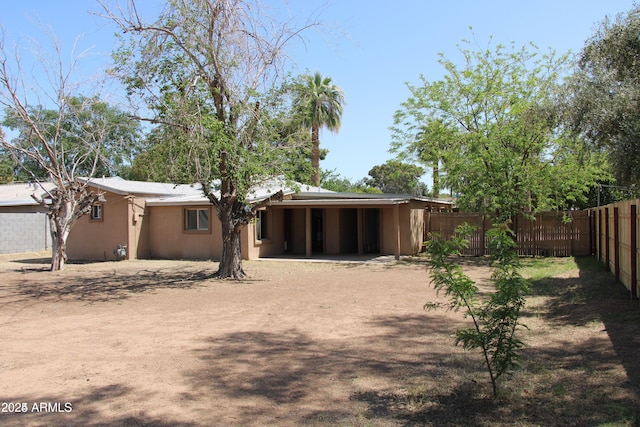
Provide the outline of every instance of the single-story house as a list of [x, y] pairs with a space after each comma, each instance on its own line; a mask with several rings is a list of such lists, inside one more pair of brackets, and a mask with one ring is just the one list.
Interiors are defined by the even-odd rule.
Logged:
[[[274, 201], [259, 211], [256, 219], [241, 231], [241, 249], [244, 260], [265, 257], [358, 254], [407, 255], [419, 252], [422, 246], [424, 212], [427, 207], [448, 207], [450, 202], [405, 195], [337, 193], [301, 184], [290, 188], [281, 180], [270, 180], [252, 190], [247, 201], [251, 203], [263, 200], [282, 189], [285, 195], [282, 201]], [[162, 183], [128, 181], [118, 178], [95, 178], [88, 183], [105, 196], [105, 202], [94, 207], [91, 213], [80, 219], [73, 228], [68, 240], [67, 252], [70, 259], [111, 260], [119, 258], [118, 248], [126, 247], [126, 258], [219, 259], [222, 250], [221, 229], [214, 207], [203, 194], [199, 185], [178, 185]]]
[[18, 183], [12, 184], [0, 185], [0, 254], [22, 253], [43, 251], [51, 249], [51, 238], [48, 220], [46, 214], [46, 209], [35, 201], [31, 196], [41, 197], [47, 191], [53, 188], [53, 185], [45, 183]]

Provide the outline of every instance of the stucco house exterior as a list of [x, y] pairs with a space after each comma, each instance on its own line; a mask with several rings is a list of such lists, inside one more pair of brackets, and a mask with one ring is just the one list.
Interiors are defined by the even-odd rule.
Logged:
[[45, 183], [41, 184], [35, 183], [18, 183], [12, 184], [0, 185], [0, 254], [7, 254], [45, 251], [51, 249], [51, 238], [48, 220], [46, 214], [46, 209], [37, 203], [31, 196], [41, 197], [48, 190], [52, 189], [53, 185]]
[[[449, 202], [404, 195], [382, 195], [338, 193], [304, 185], [289, 187], [281, 180], [276, 179], [265, 182], [250, 193], [247, 202], [261, 201], [281, 189], [286, 193], [282, 201], [274, 201], [259, 212], [255, 220], [241, 231], [241, 246], [243, 259], [255, 259], [264, 257], [360, 254], [407, 255], [419, 252], [422, 245], [424, 210], [429, 206], [446, 207]], [[129, 181], [118, 178], [98, 178], [89, 180], [89, 184], [105, 195], [105, 203], [94, 206], [91, 213], [80, 219], [73, 228], [68, 240], [67, 252], [70, 259], [97, 260], [112, 260], [120, 258], [219, 259], [221, 252], [221, 227], [214, 208], [203, 195], [199, 185], [182, 185]], [[117, 250], [126, 246], [126, 255]]]

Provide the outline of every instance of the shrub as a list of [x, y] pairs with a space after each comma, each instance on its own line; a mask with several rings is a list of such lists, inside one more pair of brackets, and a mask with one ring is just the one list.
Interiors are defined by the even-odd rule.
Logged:
[[[431, 280], [436, 290], [443, 291], [449, 299], [447, 307], [454, 310], [465, 309], [465, 317], [471, 318], [474, 327], [456, 330], [456, 345], [462, 344], [465, 349], [481, 349], [490, 378], [494, 398], [498, 395], [497, 380], [504, 374], [518, 367], [518, 350], [524, 345], [515, 335], [520, 326], [524, 326], [519, 321], [520, 313], [525, 303], [525, 297], [529, 290], [528, 282], [519, 274], [520, 260], [515, 249], [516, 245], [512, 233], [507, 224], [494, 227], [486, 233], [493, 272], [491, 278], [496, 290], [484, 301], [478, 299], [478, 287], [462, 270], [453, 257], [461, 255], [461, 250], [468, 247], [468, 237], [474, 229], [467, 224], [458, 227], [450, 240], [441, 240], [436, 237], [427, 242], [427, 250], [431, 256], [429, 263]], [[435, 309], [443, 304], [427, 303], [424, 309]]]

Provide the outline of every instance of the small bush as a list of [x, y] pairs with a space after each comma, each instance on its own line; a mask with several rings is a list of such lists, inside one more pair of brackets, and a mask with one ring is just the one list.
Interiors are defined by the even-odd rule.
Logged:
[[[507, 224], [495, 227], [487, 232], [487, 240], [493, 268], [492, 280], [495, 285], [495, 292], [485, 301], [478, 301], [478, 287], [462, 270], [452, 257], [461, 254], [461, 250], [468, 247], [468, 237], [474, 229], [467, 224], [458, 227], [450, 240], [439, 240], [436, 236], [427, 243], [427, 252], [431, 255], [429, 263], [431, 280], [437, 290], [442, 290], [449, 299], [447, 307], [454, 310], [465, 309], [465, 317], [470, 317], [474, 327], [456, 330], [456, 345], [462, 344], [465, 349], [481, 349], [490, 378], [494, 397], [498, 395], [497, 380], [504, 374], [518, 366], [518, 350], [524, 345], [515, 335], [520, 326], [524, 326], [519, 321], [520, 313], [525, 304], [525, 297], [529, 290], [528, 282], [519, 274], [520, 260], [515, 249], [516, 245], [512, 233]], [[427, 302], [424, 309], [435, 309], [441, 305]]]

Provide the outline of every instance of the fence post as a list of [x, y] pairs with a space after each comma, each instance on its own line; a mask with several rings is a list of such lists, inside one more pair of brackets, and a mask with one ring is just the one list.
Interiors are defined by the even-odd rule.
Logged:
[[569, 222], [569, 233], [568, 237], [569, 241], [569, 256], [573, 256], [574, 254], [574, 221]]
[[618, 281], [620, 280], [620, 253], [619, 230], [619, 208], [614, 206], [614, 270], [615, 276]]
[[486, 216], [483, 214], [481, 214], [481, 230], [480, 243], [480, 247], [479, 256], [486, 256], [485, 251], [486, 243], [485, 239], [486, 231]]
[[602, 238], [603, 234], [602, 221], [602, 209], [598, 207], [597, 214], [598, 212], [597, 218], [598, 222], [597, 231], [596, 239], [597, 237], [597, 257], [598, 261], [602, 263], [603, 255], [603, 251]]
[[590, 241], [589, 242], [590, 251], [591, 255], [596, 254], [596, 217], [594, 214], [595, 212], [591, 210], [588, 210], [589, 218], [589, 237]]
[[423, 233], [423, 243], [427, 241], [428, 240], [428, 236], [431, 231], [431, 212], [429, 211], [425, 211], [424, 217], [425, 221]]
[[631, 297], [634, 301], [638, 299], [637, 281], [637, 207], [634, 203], [629, 207], [631, 208], [630, 215], [631, 244], [631, 284], [630, 282]]
[[610, 234], [609, 208], [605, 208], [605, 220], [604, 218], [605, 226], [605, 271], [611, 271], [609, 262], [610, 260], [610, 246], [609, 242]]

